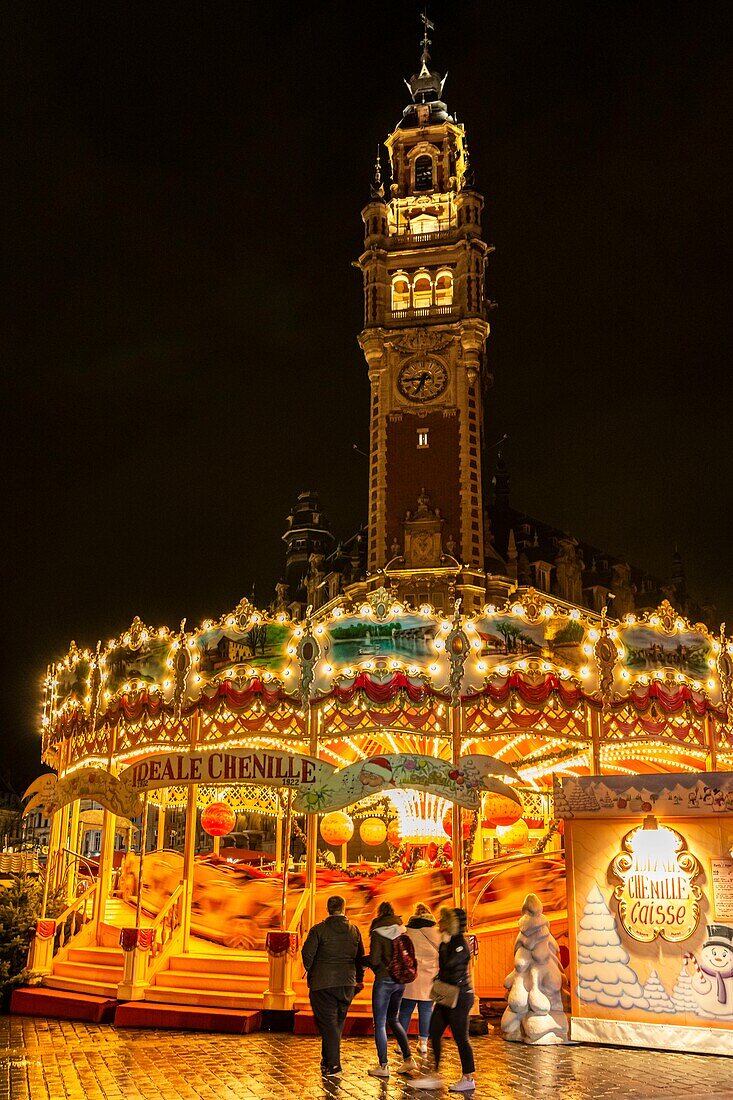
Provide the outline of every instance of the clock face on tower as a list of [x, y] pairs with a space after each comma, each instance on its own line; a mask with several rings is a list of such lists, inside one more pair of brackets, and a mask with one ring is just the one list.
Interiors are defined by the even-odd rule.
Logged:
[[400, 370], [397, 381], [397, 386], [400, 394], [408, 400], [414, 402], [425, 402], [435, 399], [445, 392], [448, 382], [448, 374], [445, 366], [438, 360], [425, 354], [416, 356], [407, 362]]

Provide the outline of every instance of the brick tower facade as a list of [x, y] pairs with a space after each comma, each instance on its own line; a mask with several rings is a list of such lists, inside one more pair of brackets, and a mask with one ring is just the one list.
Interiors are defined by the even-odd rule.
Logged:
[[359, 259], [364, 288], [364, 327], [359, 340], [367, 362], [371, 387], [368, 567], [372, 574], [385, 572], [392, 587], [413, 603], [429, 602], [446, 609], [454, 596], [462, 595], [466, 611], [481, 604], [485, 595], [483, 513], [481, 473], [482, 398], [488, 380], [483, 352], [489, 332], [483, 273], [489, 248], [482, 238], [481, 219], [484, 198], [470, 187], [465, 129], [451, 118], [442, 99], [443, 79], [431, 69], [425, 41], [420, 71], [409, 83], [412, 99], [397, 127], [386, 140], [393, 180], [387, 200], [378, 173], [370, 202], [362, 212], [365, 231], [364, 251]]

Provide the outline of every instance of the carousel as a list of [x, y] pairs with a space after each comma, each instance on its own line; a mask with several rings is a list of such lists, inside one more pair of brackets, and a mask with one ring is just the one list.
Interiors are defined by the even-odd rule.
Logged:
[[[193, 630], [147, 627], [138, 617], [122, 635], [88, 650], [72, 643], [66, 656], [48, 669], [42, 719], [42, 758], [51, 769], [29, 789], [27, 811], [43, 806], [52, 819], [47, 897], [64, 892], [67, 908], [58, 916], [40, 915], [30, 963], [41, 990], [115, 1004], [118, 1022], [160, 1024], [162, 1013], [295, 1011], [296, 1030], [308, 1030], [309, 1006], [297, 949], [307, 928], [324, 915], [328, 894], [344, 894], [349, 916], [366, 932], [379, 902], [388, 898], [406, 919], [415, 901], [464, 906], [477, 947], [475, 981], [479, 998], [499, 998], [512, 963], [516, 916], [528, 891], [539, 895], [561, 947], [568, 935], [563, 815], [554, 798], [563, 782], [590, 776], [624, 777], [625, 809], [644, 814], [644, 775], [733, 771], [733, 643], [683, 619], [666, 602], [654, 612], [617, 621], [519, 587], [503, 606], [487, 605], [473, 616], [404, 606], [383, 586], [355, 601], [341, 598], [300, 622], [258, 611], [247, 602]], [[80, 859], [80, 839], [90, 812], [100, 815], [99, 859]], [[710, 795], [733, 812], [733, 796], [710, 783]], [[369, 1015], [369, 988], [356, 1000], [356, 1014]], [[128, 847], [115, 849], [121, 827]]]

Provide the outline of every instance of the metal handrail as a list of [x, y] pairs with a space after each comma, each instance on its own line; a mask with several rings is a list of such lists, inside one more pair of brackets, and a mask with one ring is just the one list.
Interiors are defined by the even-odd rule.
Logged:
[[302, 943], [305, 931], [304, 924], [304, 919], [313, 886], [312, 885], [303, 890], [287, 931], [298, 936], [298, 944]]
[[155, 958], [161, 953], [180, 925], [180, 905], [183, 894], [183, 883], [180, 883], [173, 892], [168, 900], [156, 917], [151, 926], [153, 934], [151, 949], [151, 958]]

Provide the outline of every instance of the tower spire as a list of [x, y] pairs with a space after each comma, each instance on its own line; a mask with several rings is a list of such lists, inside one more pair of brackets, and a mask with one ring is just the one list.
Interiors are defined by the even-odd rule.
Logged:
[[384, 187], [381, 176], [381, 151], [378, 143], [376, 153], [374, 181], [371, 187], [371, 193], [373, 198], [378, 199], [383, 199], [384, 195]]

